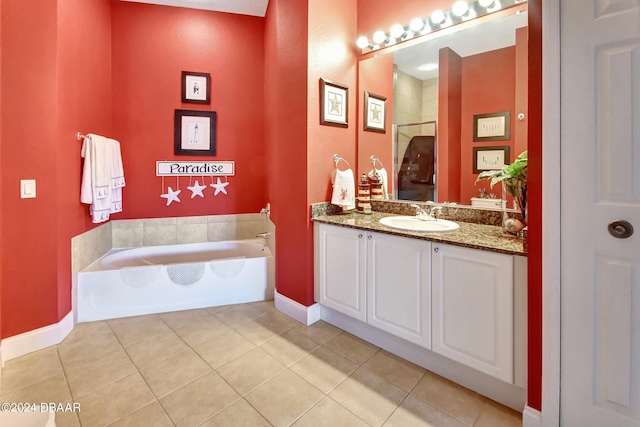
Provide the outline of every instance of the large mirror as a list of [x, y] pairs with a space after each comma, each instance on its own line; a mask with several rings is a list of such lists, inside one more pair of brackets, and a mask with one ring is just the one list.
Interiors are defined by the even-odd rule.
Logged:
[[374, 168], [370, 156], [378, 158], [377, 168], [384, 167], [388, 177], [388, 190], [394, 200], [453, 202], [458, 204], [492, 208], [503, 206], [512, 207], [512, 200], [501, 201], [501, 188], [490, 189], [487, 181], [474, 184], [479, 171], [498, 168], [491, 166], [502, 157], [508, 164], [527, 147], [527, 13], [525, 4], [515, 9], [484, 17], [481, 23], [466, 22], [444, 31], [422, 36], [419, 43], [415, 40], [406, 47], [399, 45], [394, 49], [384, 49], [363, 58], [359, 65], [359, 87], [361, 91], [387, 96], [391, 124], [384, 134], [367, 132], [360, 125], [358, 152], [360, 173], [365, 173]]

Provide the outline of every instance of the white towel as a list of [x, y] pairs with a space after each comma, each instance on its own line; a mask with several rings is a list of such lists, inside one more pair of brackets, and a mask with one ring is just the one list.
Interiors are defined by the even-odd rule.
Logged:
[[345, 210], [355, 209], [355, 187], [353, 170], [349, 169], [342, 171], [335, 169], [334, 175], [332, 179], [333, 186], [333, 190], [331, 202], [332, 204], [340, 206]]
[[90, 204], [90, 214], [94, 223], [99, 223], [108, 220], [110, 213], [122, 212], [122, 189], [125, 185], [124, 174], [120, 150], [120, 145], [118, 141], [93, 134], [88, 134], [84, 140], [81, 154], [84, 159], [80, 199], [82, 203]]
[[384, 167], [380, 169], [376, 169], [375, 167], [370, 171], [369, 171], [368, 175], [370, 178], [374, 178], [376, 173], [377, 174], [379, 175], [382, 181], [383, 189], [383, 200], [389, 199], [388, 194], [388, 186], [387, 184], [388, 180], [387, 173]]

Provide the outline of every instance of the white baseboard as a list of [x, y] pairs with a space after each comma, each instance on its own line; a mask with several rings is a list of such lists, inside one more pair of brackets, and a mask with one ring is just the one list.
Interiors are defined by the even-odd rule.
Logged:
[[541, 412], [535, 409], [528, 406], [525, 406], [523, 413], [523, 427], [541, 427], [542, 423], [542, 416]]
[[274, 294], [274, 300], [275, 308], [279, 311], [307, 326], [311, 325], [320, 319], [321, 315], [320, 305], [316, 303], [307, 307], [287, 297], [280, 294], [275, 289]]
[[57, 323], [31, 331], [7, 338], [2, 340], [0, 345], [2, 350], [1, 355], [3, 365], [4, 362], [29, 353], [43, 349], [50, 346], [58, 344], [72, 331], [74, 326], [73, 319], [73, 313], [71, 310], [64, 318]]

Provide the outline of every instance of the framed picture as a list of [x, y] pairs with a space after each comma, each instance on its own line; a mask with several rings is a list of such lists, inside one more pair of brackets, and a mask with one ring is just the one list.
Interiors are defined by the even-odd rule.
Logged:
[[364, 91], [364, 131], [370, 131], [384, 133], [386, 132], [386, 97]]
[[212, 156], [216, 155], [216, 112], [184, 110], [175, 110], [174, 123], [174, 155], [181, 155]]
[[504, 112], [474, 115], [473, 132], [473, 141], [477, 142], [482, 141], [509, 140], [510, 138], [510, 111], [506, 111]]
[[322, 78], [320, 80], [320, 124], [341, 127], [348, 127], [348, 86], [329, 81]]
[[509, 164], [510, 158], [510, 146], [495, 146], [493, 147], [473, 147], [473, 173], [478, 173], [489, 170], [500, 170], [505, 164]]
[[210, 104], [210, 73], [203, 73], [183, 71], [182, 74], [182, 103], [189, 103]]

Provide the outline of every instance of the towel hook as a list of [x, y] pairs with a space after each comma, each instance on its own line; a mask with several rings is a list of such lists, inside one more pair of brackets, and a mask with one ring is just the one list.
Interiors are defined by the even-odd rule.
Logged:
[[349, 169], [351, 168], [350, 165], [347, 160], [346, 160], [337, 154], [334, 154], [333, 159], [334, 157], [335, 167], [338, 168], [338, 164], [341, 160], [342, 161], [346, 163]]
[[86, 137], [86, 135], [85, 135], [80, 132], [78, 132], [77, 135], [77, 140], [79, 141], [83, 141]]
[[382, 163], [376, 156], [372, 155], [370, 159], [375, 170], [375, 167], [376, 163], [379, 163], [381, 167], [381, 168], [385, 168], [384, 167]]

